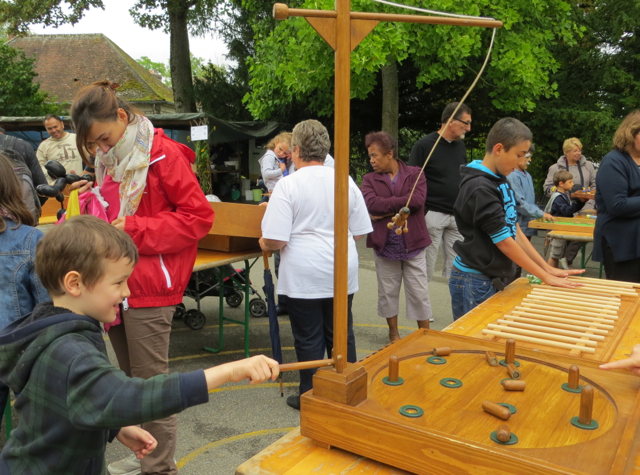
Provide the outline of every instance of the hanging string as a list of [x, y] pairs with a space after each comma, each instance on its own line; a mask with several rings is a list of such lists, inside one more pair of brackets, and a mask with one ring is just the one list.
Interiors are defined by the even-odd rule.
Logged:
[[[478, 82], [487, 64], [490, 57], [497, 29], [494, 27], [489, 48], [484, 62], [479, 72], [474, 81], [461, 100], [449, 119], [448, 120], [442, 130], [445, 130], [454, 119], [459, 109]], [[440, 133], [435, 143], [425, 161], [424, 165], [422, 166], [421, 173], [424, 173], [424, 170], [428, 162], [436, 148], [442, 136]], [[412, 189], [409, 197], [405, 206], [408, 207], [418, 183], [420, 176], [420, 174]], [[386, 0], [372, 0], [380, 2]]]
[[377, 3], [384, 4], [400, 8], [422, 12], [427, 13], [434, 15], [438, 15], [448, 17], [458, 18], [477, 19], [496, 20], [491, 17], [483, 17], [466, 15], [443, 12], [421, 8], [397, 3], [386, 0], [371, 0]]

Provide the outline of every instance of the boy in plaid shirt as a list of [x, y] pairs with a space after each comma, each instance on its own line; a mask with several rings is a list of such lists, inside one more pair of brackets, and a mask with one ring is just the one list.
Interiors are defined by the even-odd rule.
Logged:
[[278, 363], [262, 355], [184, 374], [158, 375], [147, 380], [129, 377], [109, 363], [100, 323], [114, 322], [121, 301], [129, 296], [127, 281], [138, 258], [137, 250], [129, 235], [93, 216], [77, 216], [52, 229], [37, 246], [35, 269], [54, 302], [38, 305], [32, 313], [6, 327], [0, 334], [0, 379], [19, 394], [14, 405], [19, 415], [19, 424], [0, 453], [0, 474], [103, 474], [105, 470], [104, 452], [107, 442], [117, 438], [141, 459], [155, 448], [156, 442], [150, 434], [134, 425], [170, 416], [192, 406], [207, 402], [209, 390], [227, 382], [249, 378], [252, 384], [276, 378], [279, 372]]

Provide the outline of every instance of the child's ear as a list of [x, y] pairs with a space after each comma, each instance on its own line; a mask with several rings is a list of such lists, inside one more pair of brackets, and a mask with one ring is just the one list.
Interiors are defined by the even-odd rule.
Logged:
[[500, 155], [501, 153], [505, 151], [504, 148], [504, 146], [500, 143], [498, 143], [493, 146], [492, 153], [496, 155]]
[[82, 282], [81, 275], [76, 271], [70, 271], [64, 276], [63, 281], [64, 291], [74, 297], [78, 297], [80, 295], [82, 287]]

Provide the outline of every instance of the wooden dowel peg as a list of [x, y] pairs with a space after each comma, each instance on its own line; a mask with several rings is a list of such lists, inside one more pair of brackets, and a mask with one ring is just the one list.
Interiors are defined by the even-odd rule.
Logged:
[[447, 347], [444, 347], [440, 348], [434, 348], [433, 353], [434, 356], [447, 356], [451, 354], [451, 348]]
[[330, 366], [334, 365], [334, 359], [327, 359], [325, 360], [315, 360], [302, 362], [282, 364], [278, 367], [280, 372], [293, 371], [297, 371], [306, 369], [310, 369], [323, 367]]
[[515, 363], [515, 347], [516, 343], [514, 339], [510, 338], [506, 340], [505, 355], [505, 361], [507, 365]]
[[578, 389], [579, 387], [579, 374], [580, 376], [579, 368], [577, 365], [573, 365], [569, 367], [568, 376], [568, 387], [571, 389]]
[[592, 421], [592, 417], [594, 394], [594, 388], [590, 385], [585, 385], [582, 389], [581, 395], [580, 408], [579, 420], [580, 424], [586, 425], [590, 425]]
[[494, 416], [506, 421], [510, 418], [511, 414], [510, 410], [506, 407], [499, 405], [487, 400], [482, 403], [482, 407], [484, 411]]
[[388, 378], [390, 382], [397, 382], [399, 377], [399, 360], [397, 356], [396, 355], [392, 355], [389, 359], [389, 371]]
[[499, 426], [499, 427], [496, 434], [496, 438], [501, 442], [505, 443], [509, 441], [511, 437], [511, 433], [509, 427], [505, 424], [503, 424]]
[[525, 389], [525, 381], [519, 380], [504, 380], [502, 383], [504, 390], [509, 391], [524, 391]]
[[503, 331], [497, 331], [486, 329], [482, 330], [482, 334], [487, 334], [499, 337], [500, 338], [512, 338], [516, 340], [544, 345], [553, 347], [562, 348], [573, 350], [574, 349], [587, 354], [595, 354], [596, 349], [592, 347], [583, 346], [554, 341], [531, 337], [528, 337], [514, 334]]
[[498, 360], [496, 356], [493, 352], [489, 351], [488, 350], [485, 354], [486, 360], [490, 366], [497, 366], [498, 362]]
[[511, 378], [515, 379], [519, 379], [520, 377], [520, 373], [516, 366], [513, 364], [508, 364], [506, 368]]

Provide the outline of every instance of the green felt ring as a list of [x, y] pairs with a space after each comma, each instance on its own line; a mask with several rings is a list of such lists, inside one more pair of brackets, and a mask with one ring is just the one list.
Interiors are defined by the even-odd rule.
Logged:
[[563, 383], [561, 386], [563, 390], [564, 390], [571, 393], [581, 393], [583, 385], [579, 385], [577, 389], [575, 389], [569, 388], [568, 383]]
[[[505, 359], [501, 359], [499, 362], [499, 364], [506, 367], [507, 365]], [[514, 364], [516, 367], [520, 367], [520, 362], [519, 362], [516, 360], [514, 360]]]
[[499, 405], [505, 407], [509, 409], [511, 414], [515, 414], [517, 412], [517, 408], [515, 406], [505, 403], [496, 403]]
[[508, 380], [512, 380], [517, 381], [517, 379], [513, 378], [505, 378], [501, 380], [500, 383], [501, 385], [504, 381]]
[[417, 406], [413, 405], [404, 405], [406, 406], [402, 406], [399, 410], [400, 414], [404, 416], [414, 418], [421, 417], [424, 413], [423, 409]]
[[447, 362], [447, 360], [445, 358], [437, 356], [431, 356], [427, 358], [426, 361], [431, 364], [438, 365], [446, 364]]
[[501, 445], [513, 445], [517, 443], [518, 441], [518, 437], [513, 433], [511, 433], [511, 436], [508, 442], [501, 442], [501, 441], [497, 439], [497, 431], [495, 431], [490, 434], [490, 438], [495, 442]]
[[586, 430], [594, 430], [598, 428], [599, 426], [598, 422], [596, 420], [592, 419], [591, 424], [587, 425], [583, 424], [579, 422], [579, 418], [578, 416], [571, 418], [571, 424], [579, 428]]
[[398, 380], [395, 382], [390, 381], [387, 375], [382, 380], [384, 384], [394, 386], [398, 386], [403, 384], [404, 382], [403, 378], [402, 377], [398, 377]]
[[440, 380], [440, 384], [445, 387], [450, 388], [458, 388], [462, 386], [462, 381], [454, 378], [444, 378]]

